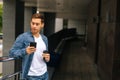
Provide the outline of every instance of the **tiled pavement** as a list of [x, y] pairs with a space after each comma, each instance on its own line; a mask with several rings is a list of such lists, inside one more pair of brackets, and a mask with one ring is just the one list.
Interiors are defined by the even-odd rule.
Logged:
[[79, 40], [75, 39], [77, 40], [66, 41], [68, 42], [66, 44], [63, 52], [62, 55], [60, 66], [56, 68], [55, 73], [52, 79], [53, 80], [100, 80], [98, 76], [97, 71], [95, 65], [91, 60], [90, 58], [86, 53], [86, 48], [83, 46], [82, 45], [83, 43]]

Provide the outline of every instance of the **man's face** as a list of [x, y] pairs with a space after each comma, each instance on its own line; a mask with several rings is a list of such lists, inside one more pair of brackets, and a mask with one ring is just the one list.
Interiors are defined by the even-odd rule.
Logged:
[[32, 34], [38, 34], [43, 27], [44, 27], [44, 23], [41, 22], [41, 19], [35, 18], [34, 17], [31, 21], [30, 26], [31, 24], [31, 30]]

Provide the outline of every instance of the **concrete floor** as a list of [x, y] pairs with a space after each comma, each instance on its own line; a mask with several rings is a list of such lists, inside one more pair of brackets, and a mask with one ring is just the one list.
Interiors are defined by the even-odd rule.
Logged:
[[58, 68], [56, 68], [54, 75], [52, 79], [53, 80], [100, 80], [98, 76], [97, 71], [95, 64], [91, 61], [90, 57], [86, 54], [86, 47], [83, 47], [83, 42], [79, 41], [81, 40], [75, 39], [73, 39], [75, 40], [67, 41], [66, 45], [62, 54], [62, 57], [60, 65]]

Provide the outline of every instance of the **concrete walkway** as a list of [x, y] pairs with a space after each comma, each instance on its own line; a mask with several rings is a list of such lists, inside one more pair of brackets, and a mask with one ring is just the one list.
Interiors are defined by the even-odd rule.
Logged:
[[52, 79], [53, 80], [100, 80], [98, 76], [97, 71], [95, 65], [91, 60], [90, 58], [86, 53], [86, 49], [87, 48], [83, 47], [83, 42], [79, 41], [81, 40], [75, 39], [73, 40], [67, 41], [66, 45], [62, 54], [62, 57], [61, 62], [59, 67], [57, 68], [56, 69], [55, 73]]

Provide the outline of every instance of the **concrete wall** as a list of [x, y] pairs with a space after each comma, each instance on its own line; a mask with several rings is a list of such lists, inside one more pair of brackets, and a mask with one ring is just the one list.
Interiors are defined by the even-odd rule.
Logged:
[[57, 32], [63, 29], [63, 18], [56, 18], [55, 21], [55, 32]]
[[92, 57], [91, 58], [93, 61], [93, 63], [96, 59], [96, 54], [97, 56], [96, 50], [97, 46], [96, 48], [97, 39], [97, 35], [98, 23], [97, 16], [98, 18], [98, 7], [99, 3], [98, 0], [96, 0], [92, 1], [89, 5], [89, 15], [87, 23], [88, 27], [87, 25], [87, 46], [88, 50], [86, 51], [88, 51], [88, 55]]
[[[120, 7], [119, 5], [120, 1], [118, 0], [101, 0], [101, 2], [100, 3], [99, 0], [95, 0], [90, 4], [89, 8], [90, 12], [89, 18], [90, 17], [88, 21], [88, 54], [90, 55], [93, 60], [93, 61], [97, 61], [96, 64], [98, 69], [99, 75], [100, 73], [101, 80], [120, 80], [120, 76], [119, 78], [120, 72], [120, 48], [119, 50], [120, 44], [120, 37], [119, 39], [120, 32], [120, 28], [117, 26], [120, 26]], [[100, 18], [99, 25], [96, 25], [99, 23], [96, 23], [96, 19], [94, 19], [94, 16], [97, 15], [97, 11], [99, 8], [97, 8], [97, 5], [98, 1], [100, 5]], [[98, 37], [99, 41], [96, 43]], [[99, 26], [99, 29], [96, 28]], [[93, 18], [92, 20], [90, 19]], [[97, 49], [98, 47], [98, 51]], [[94, 22], [91, 22], [92, 21]]]
[[106, 1], [104, 0], [105, 1], [102, 0], [101, 7], [101, 20], [100, 31], [99, 46], [99, 53], [98, 57], [99, 57], [98, 61], [98, 65], [99, 73], [101, 74], [102, 78], [102, 80], [118, 80], [117, 77], [113, 79], [114, 75], [113, 77], [113, 73], [114, 69], [113, 69], [115, 57], [114, 56], [116, 53], [115, 47], [116, 47], [115, 41], [115, 37], [116, 31], [115, 32], [116, 24], [116, 15], [117, 17], [116, 13], [117, 3], [116, 5], [117, 1], [116, 3], [117, 0], [111, 0], [106, 3], [107, 0]]
[[24, 18], [24, 32], [28, 31], [29, 29], [30, 31], [30, 23], [32, 12], [32, 8], [30, 7], [25, 7]]
[[[3, 56], [2, 52], [3, 54], [3, 47], [2, 43], [3, 45], [3, 41], [4, 40], [0, 39], [0, 56]], [[2, 63], [0, 63], [0, 75], [2, 72]]]
[[[15, 39], [15, 17], [16, 19], [15, 14], [15, 9], [16, 5], [15, 4], [16, 0], [3, 0], [4, 4], [3, 9], [3, 35], [4, 33], [3, 40], [3, 56], [8, 56], [9, 49], [10, 49]], [[14, 71], [14, 62], [12, 61], [4, 63], [3, 64], [3, 75], [5, 75], [9, 73], [13, 73]]]
[[[13, 44], [17, 36], [23, 32], [24, 28], [23, 29], [24, 25], [24, 3], [19, 0], [15, 1], [17, 0], [11, 0], [13, 1], [9, 0], [4, 0], [3, 3], [4, 1], [3, 10], [3, 36], [4, 34], [3, 39], [3, 56], [7, 56], [9, 55], [9, 51]], [[3, 62], [3, 66], [2, 71], [3, 69], [3, 75], [5, 75], [10, 74], [15, 72], [13, 71], [18, 71], [20, 65], [19, 61], [15, 62], [17, 61], [13, 62], [15, 61], [9, 61], [7, 62]], [[15, 66], [13, 65], [16, 64]]]
[[82, 22], [80, 19], [69, 19], [68, 22], [68, 28], [76, 28], [77, 34], [84, 35], [85, 35], [85, 30], [86, 32], [85, 28], [86, 30], [86, 24], [84, 23], [87, 23], [83, 20]]
[[[79, 20], [81, 19], [68, 19], [68, 23], [67, 28], [76, 28], [77, 32], [77, 34], [84, 35], [85, 35], [86, 31], [86, 24], [85, 23], [87, 22], [83, 21]], [[55, 32], [59, 31], [63, 29], [63, 18], [56, 18], [55, 23]]]

